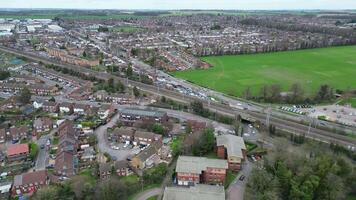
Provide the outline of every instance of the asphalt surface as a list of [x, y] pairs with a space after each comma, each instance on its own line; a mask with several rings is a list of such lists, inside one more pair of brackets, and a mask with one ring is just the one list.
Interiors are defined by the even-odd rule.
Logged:
[[138, 195], [136, 198], [136, 200], [146, 200], [151, 197], [154, 196], [158, 196], [163, 193], [163, 192], [162, 188], [152, 188], [154, 189], [150, 189], [143, 192], [139, 194]]
[[99, 127], [95, 130], [95, 133], [97, 137], [98, 141], [98, 147], [99, 149], [102, 153], [107, 152], [111, 157], [115, 157], [118, 160], [126, 160], [126, 159], [130, 154], [130, 150], [126, 149], [115, 150], [110, 147], [106, 134], [107, 134], [107, 128], [112, 127], [116, 124], [118, 120], [120, 115], [117, 112], [117, 114], [113, 116], [111, 120], [106, 124]]
[[[39, 148], [39, 151], [36, 159], [35, 166], [35, 171], [42, 170], [46, 169], [46, 167], [48, 163], [49, 157], [49, 153], [46, 147], [46, 145], [48, 139], [52, 138], [53, 134], [57, 131], [57, 129], [53, 129], [49, 134], [45, 135], [44, 135], [39, 139], [36, 142]], [[45, 147], [42, 150], [41, 145], [44, 145]]]
[[[238, 176], [236, 178], [230, 185], [226, 191], [227, 199], [228, 200], [243, 200], [244, 198], [244, 193], [248, 179], [249, 176], [252, 170], [253, 165], [250, 161], [246, 160], [241, 171], [240, 171]], [[243, 181], [239, 180], [240, 176], [241, 176], [244, 175], [245, 177]]]

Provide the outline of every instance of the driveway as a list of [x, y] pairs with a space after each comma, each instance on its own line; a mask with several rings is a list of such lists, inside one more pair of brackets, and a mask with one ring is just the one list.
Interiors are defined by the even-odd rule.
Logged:
[[[227, 200], [243, 200], [244, 198], [244, 193], [247, 181], [248, 178], [252, 170], [253, 165], [250, 161], [246, 160], [243, 166], [243, 168], [240, 172], [236, 179], [230, 185], [226, 192], [227, 194]], [[239, 177], [242, 175], [246, 176], [244, 177], [246, 178], [242, 181], [239, 180]]]
[[126, 160], [126, 159], [131, 153], [131, 151], [127, 149], [115, 150], [111, 148], [110, 147], [110, 146], [107, 139], [107, 128], [110, 128], [114, 126], [117, 122], [119, 118], [119, 113], [117, 113], [117, 114], [113, 116], [111, 120], [106, 124], [99, 127], [95, 130], [95, 133], [97, 137], [98, 141], [98, 146], [100, 151], [104, 153], [105, 152], [106, 152], [112, 157], [116, 157], [117, 160]]

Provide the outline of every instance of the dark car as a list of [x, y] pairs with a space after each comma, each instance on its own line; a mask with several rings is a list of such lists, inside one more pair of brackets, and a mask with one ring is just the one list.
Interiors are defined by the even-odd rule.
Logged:
[[242, 174], [239, 178], [240, 181], [243, 181], [245, 178], [244, 174], [243, 176]]
[[41, 144], [40, 148], [43, 149], [45, 148], [45, 145], [43, 144]]

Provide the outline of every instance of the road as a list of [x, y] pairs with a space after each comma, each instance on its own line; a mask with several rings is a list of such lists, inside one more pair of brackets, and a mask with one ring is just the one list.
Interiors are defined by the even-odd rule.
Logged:
[[[4, 47], [0, 47], [0, 50], [20, 56], [26, 57], [26, 58], [47, 64], [53, 64], [65, 68], [70, 69], [84, 73], [88, 75], [93, 75], [99, 79], [106, 80], [113, 78], [114, 80], [118, 80], [128, 85], [135, 86], [146, 92], [161, 96], [165, 96], [174, 100], [186, 103], [189, 103], [196, 100], [202, 101], [204, 105], [213, 111], [226, 115], [235, 116], [238, 114], [242, 116], [242, 118], [249, 120], [257, 120], [265, 123], [267, 114], [259, 112], [255, 112], [247, 110], [235, 110], [228, 106], [219, 103], [202, 100], [194, 97], [183, 95], [177, 92], [138, 82], [122, 78], [103, 72], [99, 72], [83, 67], [59, 63], [49, 59], [40, 57], [33, 53], [26, 53]], [[283, 130], [287, 132], [306, 135], [306, 137], [316, 139], [328, 143], [332, 142], [334, 143], [338, 143], [347, 147], [352, 147], [356, 146], [356, 139], [349, 137], [333, 133], [333, 131], [323, 130], [315, 128], [311, 128], [308, 132], [308, 126], [301, 124], [301, 121], [293, 121], [277, 115], [273, 112], [271, 115], [270, 123], [275, 125], [277, 129]], [[334, 124], [335, 129], [340, 127], [338, 125]], [[344, 130], [349, 127], [343, 127]]]
[[[248, 178], [252, 170], [253, 165], [250, 161], [246, 160], [241, 171], [240, 171], [238, 176], [236, 178], [230, 185], [226, 191], [227, 199], [228, 200], [243, 200], [244, 198], [244, 193], [247, 181]], [[245, 179], [242, 181], [238, 180], [241, 175], [245, 175]]]
[[137, 195], [136, 200], [146, 200], [151, 197], [153, 196], [157, 196], [163, 193], [163, 192], [162, 188], [152, 188], [154, 189], [150, 189], [138, 194], [138, 197]]
[[57, 131], [57, 129], [53, 129], [49, 134], [45, 135], [44, 135], [39, 139], [36, 142], [39, 148], [39, 151], [36, 160], [35, 169], [36, 171], [41, 170], [47, 169], [46, 168], [48, 161], [49, 155], [48, 151], [46, 147], [42, 149], [41, 146], [44, 145], [45, 147], [48, 140], [48, 139], [52, 138], [53, 134]]

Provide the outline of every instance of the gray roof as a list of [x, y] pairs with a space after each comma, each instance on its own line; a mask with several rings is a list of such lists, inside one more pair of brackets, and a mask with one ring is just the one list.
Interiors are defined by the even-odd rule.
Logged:
[[187, 187], [166, 187], [164, 193], [163, 200], [225, 200], [225, 194], [224, 187], [222, 186], [205, 185], [201, 184], [196, 184], [195, 186]]
[[176, 172], [187, 173], [193, 173], [200, 174], [209, 167], [216, 168], [224, 169], [228, 169], [228, 164], [226, 160], [218, 159], [211, 159], [203, 157], [183, 156], [179, 156], [177, 163], [176, 170]]
[[162, 117], [167, 113], [160, 111], [155, 110], [139, 109], [123, 109], [122, 108], [121, 113], [121, 114], [128, 115], [145, 116], [150, 117]]
[[227, 150], [227, 155], [230, 156], [234, 156], [239, 158], [243, 158], [243, 156], [242, 149], [246, 150], [246, 147], [243, 138], [238, 136], [227, 134], [223, 135], [220, 135], [216, 137], [217, 146], [224, 146]]

